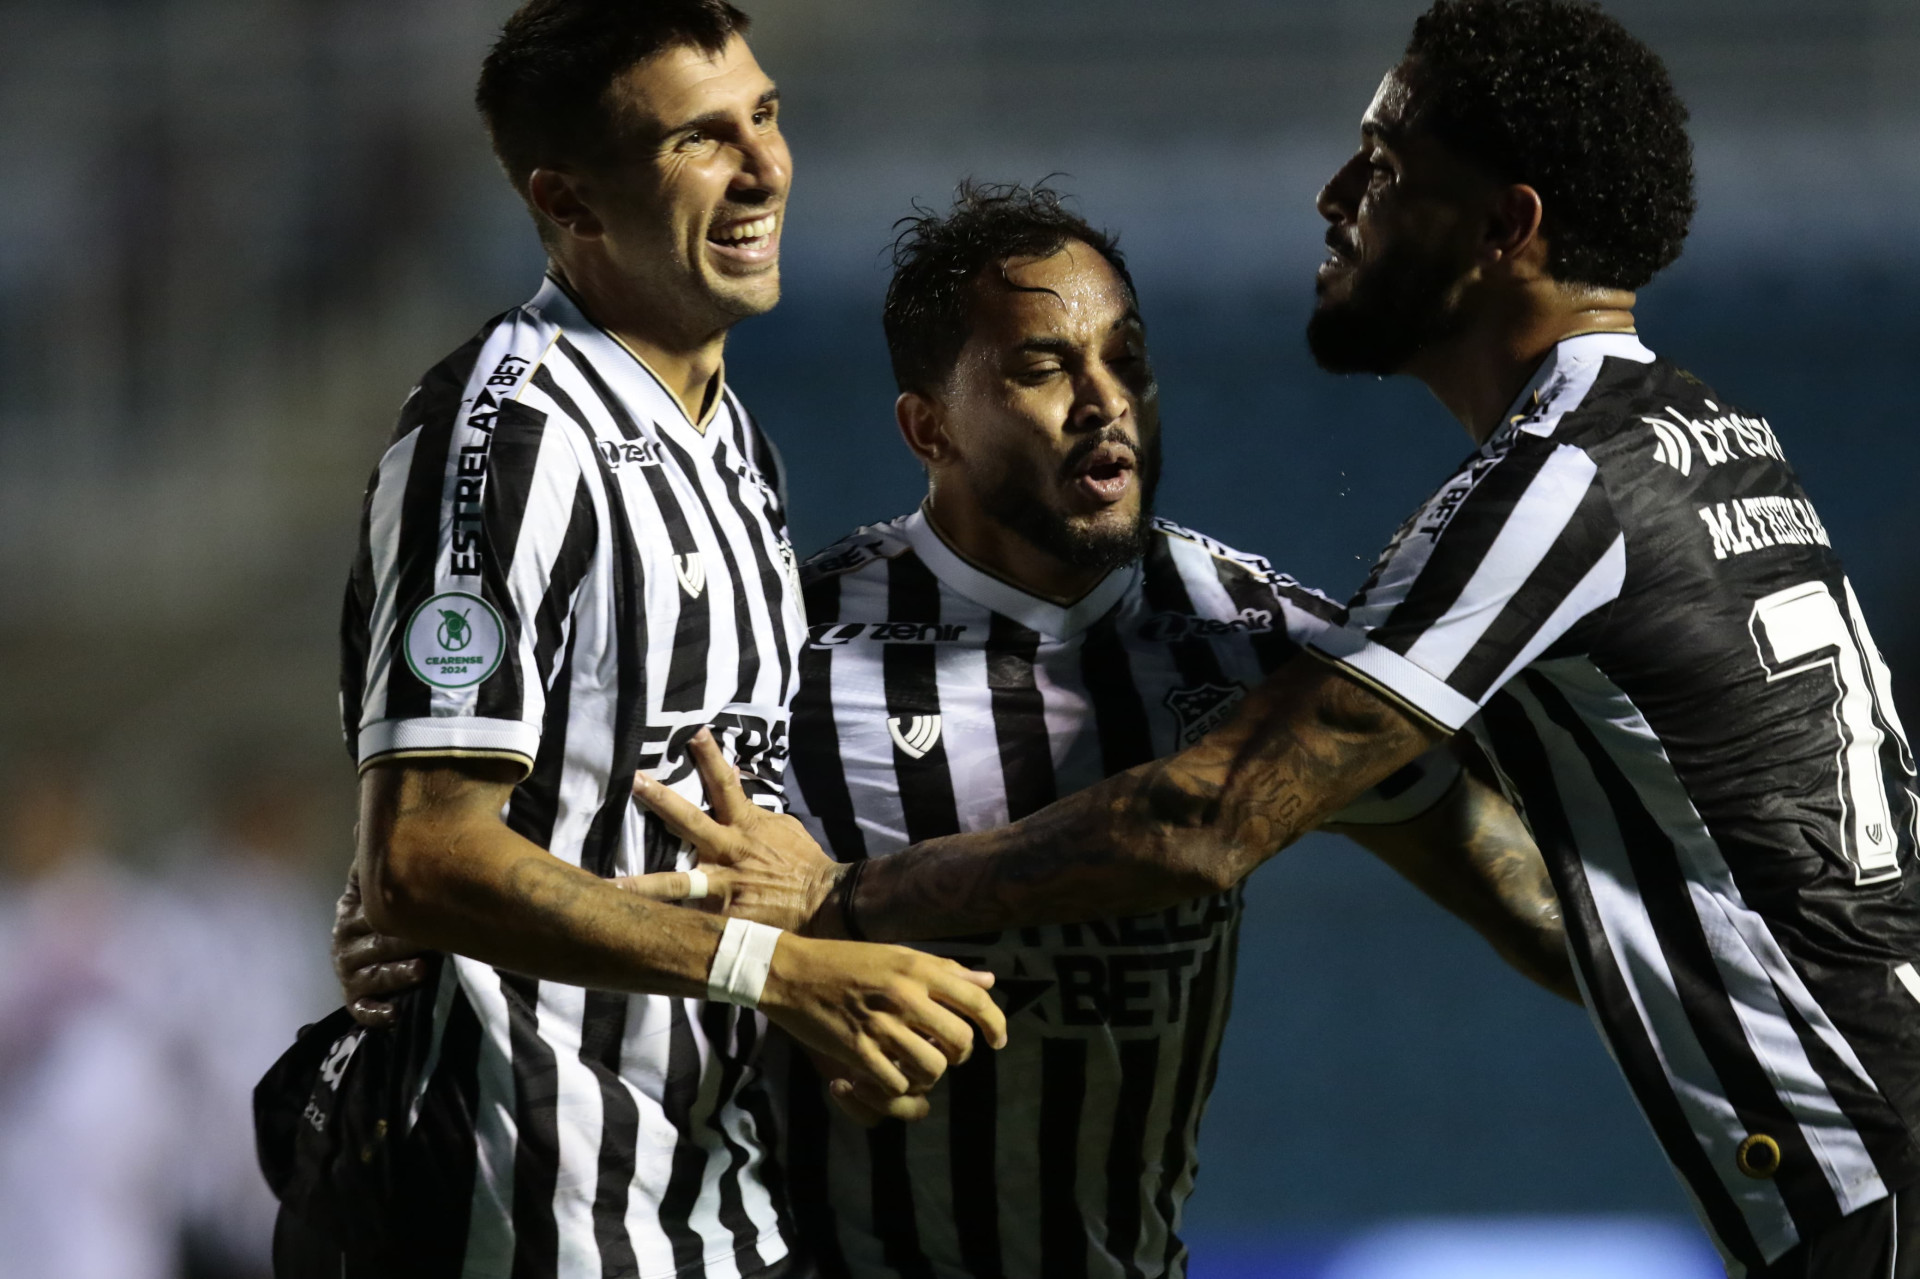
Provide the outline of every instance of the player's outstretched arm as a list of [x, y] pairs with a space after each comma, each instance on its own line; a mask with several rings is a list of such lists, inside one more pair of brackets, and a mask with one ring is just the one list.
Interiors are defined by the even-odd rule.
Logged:
[[1345, 835], [1375, 854], [1435, 901], [1478, 931], [1512, 967], [1547, 989], [1577, 1004], [1581, 1001], [1568, 953], [1560, 904], [1539, 851], [1518, 815], [1498, 791], [1468, 770], [1441, 801], [1413, 820], [1389, 825], [1328, 825], [1323, 829]]
[[[927, 841], [896, 854], [848, 867], [796, 869], [810, 881], [792, 896], [805, 901], [797, 915], [775, 905], [762, 912], [753, 885], [737, 893], [728, 909], [792, 927], [799, 917], [817, 934], [907, 940], [954, 936], [1040, 923], [1076, 921], [1145, 912], [1225, 889], [1366, 789], [1428, 749], [1439, 736], [1328, 663], [1292, 661], [1249, 695], [1233, 720], [1184, 752], [1116, 775], [1004, 828]], [[726, 875], [748, 869], [764, 884], [805, 863], [806, 834], [758, 817], [733, 829], [645, 779], [636, 779], [636, 794]], [[738, 784], [702, 766], [709, 797]], [[849, 880], [857, 884], [851, 903], [844, 899]]]
[[[510, 830], [499, 817], [514, 784], [512, 767], [488, 760], [439, 760], [371, 767], [363, 776], [357, 864], [368, 922], [379, 932], [546, 980], [600, 989], [704, 997], [725, 921], [661, 903], [566, 864]], [[888, 1095], [924, 1089], [972, 1049], [970, 1018], [996, 1047], [1005, 1041], [1005, 1020], [986, 992], [991, 977], [906, 948], [829, 942], [786, 934], [777, 940], [758, 1006], [805, 1045], [844, 1064], [856, 1076]]]

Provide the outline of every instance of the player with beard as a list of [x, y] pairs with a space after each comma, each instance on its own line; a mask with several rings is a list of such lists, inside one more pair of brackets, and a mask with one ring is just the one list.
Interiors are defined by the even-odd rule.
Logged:
[[[1062, 208], [1051, 190], [965, 185], [951, 212], [914, 218], [897, 244], [885, 315], [901, 433], [929, 476], [919, 511], [858, 530], [802, 566], [810, 643], [801, 651], [787, 791], [794, 811], [843, 864], [877, 866], [913, 842], [999, 826], [1121, 770], [1182, 748], [1228, 717], [1246, 690], [1340, 621], [1341, 609], [1250, 556], [1152, 515], [1161, 457], [1157, 392], [1132, 279], [1112, 239]], [[994, 975], [1010, 1022], [1007, 1048], [975, 1057], [925, 1097], [886, 1107], [925, 1121], [864, 1128], [825, 1101], [815, 1073], [795, 1059], [783, 1152], [796, 1220], [823, 1279], [912, 1275], [1180, 1276], [1186, 1268], [1178, 1222], [1194, 1184], [1198, 1131], [1231, 1001], [1243, 895], [1232, 886], [1146, 914], [983, 933], [924, 946]], [[1410, 765], [1332, 819], [1478, 928], [1518, 967], [1573, 998], [1557, 908], [1542, 865], [1509, 805], [1441, 750]]]
[[[1053, 191], [967, 185], [950, 213], [917, 217], [898, 242], [885, 316], [902, 434], [929, 474], [929, 492], [918, 512], [858, 530], [802, 566], [810, 632], [800, 654], [786, 791], [794, 811], [843, 863], [884, 859], [917, 840], [1001, 825], [1124, 768], [1179, 749], [1225, 718], [1244, 691], [1339, 621], [1340, 607], [1250, 557], [1152, 515], [1160, 459], [1157, 393], [1131, 279], [1112, 239], [1062, 208]], [[1001, 1053], [977, 1055], [924, 1097], [888, 1102], [836, 1081], [837, 1109], [805, 1059], [791, 1056], [782, 1154], [797, 1224], [822, 1277], [917, 1275], [1180, 1276], [1186, 1264], [1177, 1226], [1194, 1183], [1198, 1132], [1230, 1003], [1243, 897], [1235, 887], [1147, 914], [965, 937], [924, 947], [994, 973], [1013, 1032]], [[1499, 794], [1438, 750], [1334, 816], [1346, 832], [1478, 928], [1515, 967], [1574, 998], [1557, 906], [1537, 852]], [[375, 976], [347, 966], [350, 997]], [[925, 1122], [871, 1126], [884, 1114]]]
[[1329, 368], [1419, 377], [1466, 428], [1477, 448], [1392, 540], [1346, 617], [1244, 700], [1234, 720], [1179, 755], [1128, 770], [998, 831], [933, 839], [848, 872], [758, 819], [727, 828], [646, 786], [643, 796], [697, 843], [719, 883], [733, 866], [771, 877], [782, 864], [815, 903], [807, 921], [743, 887], [733, 908], [823, 932], [903, 940], [1137, 912], [1225, 889], [1364, 789], [1463, 731], [1487, 751], [1552, 869], [1587, 1007], [1734, 1276], [1806, 1279], [1920, 1276], [1920, 920], [1913, 762], [1859, 604], [1771, 425], [1646, 348], [1635, 333], [1635, 292], [1678, 256], [1694, 207], [1686, 113], [1658, 57], [1594, 6], [1558, 0], [1437, 0], [1363, 116], [1360, 147], [1320, 194], [1333, 254], [1320, 270], [1311, 346]]

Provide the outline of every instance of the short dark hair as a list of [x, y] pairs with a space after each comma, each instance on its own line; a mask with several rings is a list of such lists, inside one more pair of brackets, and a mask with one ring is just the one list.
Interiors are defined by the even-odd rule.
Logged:
[[483, 64], [476, 91], [476, 104], [486, 123], [495, 152], [513, 185], [525, 195], [529, 173], [538, 166], [569, 162], [592, 163], [606, 155], [619, 137], [619, 122], [607, 97], [612, 81], [637, 64], [669, 48], [685, 46], [718, 55], [734, 35], [743, 35], [751, 25], [748, 16], [724, 0], [528, 0], [509, 18]]
[[1659, 57], [1595, 4], [1579, 0], [1437, 0], [1417, 22], [1407, 52], [1417, 126], [1507, 181], [1526, 183], [1541, 195], [1551, 274], [1568, 282], [1636, 291], [1679, 256], [1695, 207], [1688, 113]]
[[892, 251], [893, 274], [884, 309], [884, 327], [896, 383], [902, 391], [927, 391], [945, 382], [972, 330], [972, 290], [982, 272], [1017, 257], [1050, 257], [1075, 239], [1089, 245], [1116, 270], [1131, 297], [1138, 297], [1115, 235], [1097, 229], [1063, 206], [1063, 196], [1043, 182], [1030, 186], [980, 183], [969, 179], [960, 184], [953, 207], [943, 215], [915, 204], [915, 215], [901, 220]]

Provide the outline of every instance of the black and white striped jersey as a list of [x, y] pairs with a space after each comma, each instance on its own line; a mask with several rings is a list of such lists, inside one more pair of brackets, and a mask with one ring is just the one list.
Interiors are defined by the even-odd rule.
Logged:
[[1807, 1233], [1910, 1183], [1920, 1172], [1920, 883], [1916, 883], [1913, 763], [1889, 693], [1889, 677], [1824, 529], [1766, 421], [1736, 409], [1629, 335], [1587, 335], [1561, 342], [1526, 388], [1507, 421], [1400, 530], [1351, 604], [1350, 624], [1310, 643], [1445, 729], [1469, 728], [1494, 761], [1552, 868], [1590, 1010], [1661, 1142], [1736, 1271], [1777, 1257]]
[[[788, 798], [816, 836], [842, 860], [889, 855], [918, 840], [1001, 825], [1115, 772], [1179, 750], [1224, 720], [1247, 689], [1342, 615], [1335, 603], [1208, 539], [1161, 521], [1143, 563], [1117, 570], [1071, 608], [1039, 600], [968, 564], [918, 514], [861, 530], [803, 566], [809, 627], [794, 715]], [[1028, 1276], [1147, 1279], [1185, 1272], [1177, 1224], [1194, 1179], [1197, 1132], [1231, 998], [1241, 896], [1237, 890], [1151, 915], [958, 939], [927, 947], [993, 973], [1011, 1029], [1006, 1050], [976, 1054], [934, 1090], [927, 1120], [862, 1130], [825, 1102], [803, 1062], [790, 1075], [787, 1162], [796, 1220], [824, 1279], [846, 1276]], [[1405, 770], [1341, 816], [1346, 821], [1395, 821], [1415, 815], [1452, 785], [1458, 769], [1444, 756]]]
[[[504, 814], [509, 827], [563, 859], [606, 877], [688, 865], [681, 844], [630, 801], [630, 776], [644, 767], [698, 803], [702, 793], [683, 746], [709, 724], [759, 802], [779, 807], [802, 617], [773, 450], [731, 392], [719, 388], [706, 421], [697, 426], [643, 364], [549, 280], [533, 301], [495, 321], [421, 380], [370, 483], [343, 622], [343, 721], [360, 765], [405, 757], [508, 756], [529, 769]], [[785, 1227], [756, 1058], [765, 1022], [723, 1004], [579, 989], [455, 958], [441, 968], [425, 1100], [441, 1095], [474, 1116], [471, 1148], [444, 1152], [453, 1176], [472, 1180], [470, 1220], [459, 1224], [467, 1277], [739, 1275], [786, 1255]]]

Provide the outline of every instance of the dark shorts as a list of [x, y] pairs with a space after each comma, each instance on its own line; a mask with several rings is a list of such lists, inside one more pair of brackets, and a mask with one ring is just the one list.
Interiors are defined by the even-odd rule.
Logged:
[[1857, 1211], [1809, 1237], [1765, 1269], [1749, 1271], [1749, 1279], [1920, 1279], [1920, 1186], [1912, 1186]]

